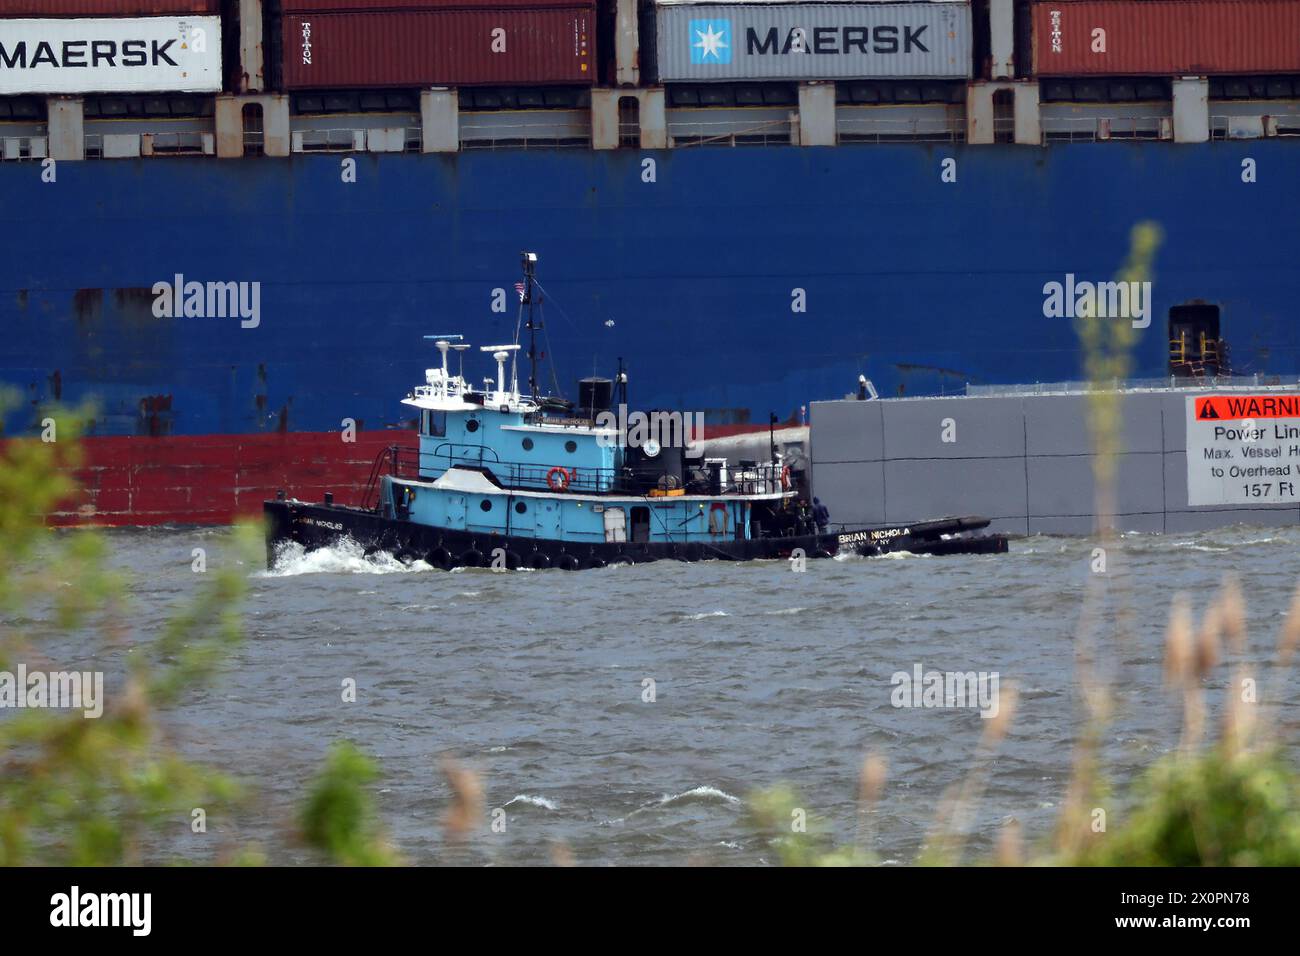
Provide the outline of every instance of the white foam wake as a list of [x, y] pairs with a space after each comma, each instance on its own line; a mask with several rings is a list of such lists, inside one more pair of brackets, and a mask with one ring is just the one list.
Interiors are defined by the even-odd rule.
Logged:
[[740, 798], [714, 787], [705, 785], [696, 787], [678, 794], [662, 796], [658, 802], [658, 806], [668, 806], [676, 803], [714, 800], [718, 800], [728, 803], [737, 804], [741, 803]]
[[520, 803], [541, 808], [552, 811], [558, 810], [558, 806], [555, 802], [543, 796], [523, 794], [520, 794], [515, 796], [504, 805], [509, 806], [516, 803]]
[[702, 612], [685, 615], [685, 619], [691, 621], [699, 621], [712, 618], [723, 617], [729, 617], [728, 612], [721, 610], [712, 610], [714, 611]]
[[329, 573], [371, 574], [404, 573], [433, 570], [432, 566], [419, 559], [407, 565], [382, 550], [367, 557], [361, 545], [351, 538], [344, 538], [330, 546], [308, 551], [298, 542], [285, 542], [277, 546], [273, 569], [255, 573], [259, 577], [277, 577]]

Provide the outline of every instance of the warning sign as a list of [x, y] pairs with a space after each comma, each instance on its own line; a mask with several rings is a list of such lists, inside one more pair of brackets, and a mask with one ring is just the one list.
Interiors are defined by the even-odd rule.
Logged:
[[1206, 396], [1194, 398], [1196, 420], [1236, 420], [1270, 418], [1300, 418], [1300, 395], [1280, 396]]
[[1189, 505], [1242, 505], [1300, 502], [1300, 394], [1282, 395], [1220, 395], [1188, 397], [1186, 450]]

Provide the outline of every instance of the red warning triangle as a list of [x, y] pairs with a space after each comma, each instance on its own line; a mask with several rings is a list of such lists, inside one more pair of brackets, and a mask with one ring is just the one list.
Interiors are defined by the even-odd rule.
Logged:
[[1203, 420], [1210, 419], [1220, 419], [1220, 416], [1216, 410], [1212, 401], [1207, 400], [1202, 403], [1201, 412], [1199, 418]]

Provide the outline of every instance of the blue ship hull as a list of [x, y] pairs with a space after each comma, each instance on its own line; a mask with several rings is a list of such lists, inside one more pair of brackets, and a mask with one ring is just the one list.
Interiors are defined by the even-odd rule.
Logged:
[[[1141, 220], [1157, 221], [1165, 234], [1156, 262], [1153, 320], [1138, 338], [1136, 375], [1167, 374], [1169, 307], [1199, 299], [1219, 306], [1236, 373], [1296, 374], [1297, 238], [1300, 210], [1295, 143], [1261, 140], [1192, 146], [1157, 143], [1062, 144], [1049, 147], [894, 145], [830, 148], [699, 148], [667, 152], [473, 151], [453, 156], [357, 155], [357, 182], [343, 183], [339, 156], [229, 161], [179, 158], [60, 163], [56, 183], [43, 183], [37, 163], [0, 165], [6, 253], [0, 261], [0, 383], [19, 389], [24, 404], [7, 417], [6, 433], [34, 433], [46, 403], [95, 397], [101, 410], [95, 435], [195, 435], [338, 430], [348, 417], [365, 430], [402, 425], [407, 417], [396, 400], [434, 361], [420, 336], [455, 328], [477, 345], [513, 340], [516, 321], [513, 278], [520, 249], [539, 252], [547, 279], [549, 349], [565, 390], [580, 376], [612, 373], [619, 355], [632, 357], [630, 396], [634, 405], [705, 412], [710, 421], [765, 421], [769, 409], [786, 417], [811, 400], [843, 396], [866, 373], [884, 395], [956, 392], [969, 383], [1019, 383], [1079, 377], [1077, 337], [1070, 319], [1045, 317], [1043, 285], [1071, 274], [1098, 281], [1112, 277], [1127, 255], [1130, 229]], [[150, 288], [180, 273], [188, 280], [261, 282], [258, 327], [242, 328], [237, 318], [156, 318]], [[957, 182], [941, 181], [941, 161], [957, 159]], [[1259, 182], [1242, 183], [1242, 160], [1256, 162]], [[507, 312], [493, 312], [493, 289], [507, 290]], [[646, 157], [655, 159], [654, 182], [642, 181]], [[793, 311], [801, 289], [807, 311]]]

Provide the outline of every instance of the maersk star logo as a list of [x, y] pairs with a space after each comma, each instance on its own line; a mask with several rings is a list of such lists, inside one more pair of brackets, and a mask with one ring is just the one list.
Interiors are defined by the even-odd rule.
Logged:
[[691, 50], [690, 63], [695, 64], [706, 64], [710, 63], [725, 64], [731, 63], [731, 47], [730, 40], [731, 26], [729, 20], [690, 20], [689, 25], [691, 40]]

